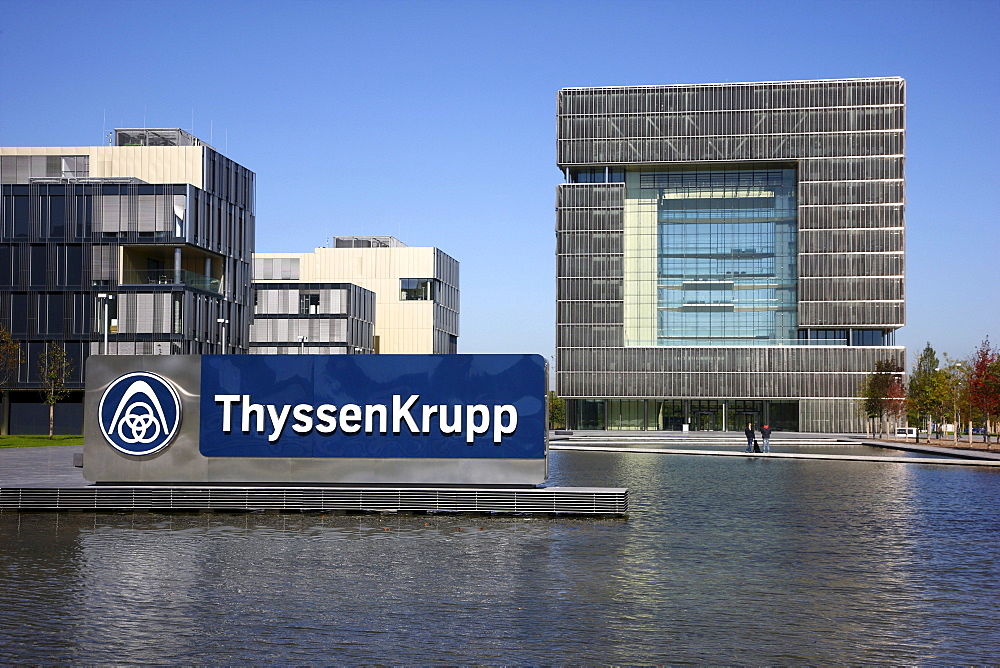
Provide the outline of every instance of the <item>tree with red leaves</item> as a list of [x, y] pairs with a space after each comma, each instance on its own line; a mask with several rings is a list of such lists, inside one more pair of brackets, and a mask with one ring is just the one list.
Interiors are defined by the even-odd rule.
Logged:
[[984, 442], [989, 443], [990, 428], [994, 426], [994, 418], [1000, 414], [1000, 351], [991, 345], [988, 336], [982, 343], [969, 362], [969, 377], [968, 381], [970, 400], [974, 409], [979, 412], [983, 420], [984, 432]]

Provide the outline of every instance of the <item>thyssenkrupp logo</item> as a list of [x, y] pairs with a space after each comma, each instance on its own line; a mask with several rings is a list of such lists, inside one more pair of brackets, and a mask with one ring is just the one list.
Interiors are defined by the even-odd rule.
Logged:
[[155, 374], [147, 372], [133, 372], [120, 377], [105, 390], [101, 400], [98, 414], [102, 434], [111, 446], [127, 455], [145, 455], [157, 452], [168, 446], [177, 433], [181, 422], [181, 404], [177, 392], [167, 380]]

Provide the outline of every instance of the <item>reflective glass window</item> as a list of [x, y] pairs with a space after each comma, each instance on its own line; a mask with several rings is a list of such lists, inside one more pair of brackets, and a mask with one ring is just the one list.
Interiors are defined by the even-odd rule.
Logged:
[[688, 171], [645, 173], [638, 176], [641, 195], [656, 202], [657, 300], [656, 336], [658, 345], [730, 345], [783, 342], [797, 339], [797, 229], [796, 174], [794, 169], [736, 169], [712, 171]]
[[417, 300], [435, 300], [437, 296], [436, 283], [438, 282], [434, 279], [428, 278], [402, 278], [400, 284], [401, 290], [400, 295], [400, 299], [404, 301]]

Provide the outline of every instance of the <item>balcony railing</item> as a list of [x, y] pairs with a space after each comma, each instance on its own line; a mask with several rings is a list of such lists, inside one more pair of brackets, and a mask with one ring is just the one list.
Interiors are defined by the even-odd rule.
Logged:
[[181, 285], [215, 293], [222, 293], [221, 280], [186, 270], [161, 269], [163, 270], [123, 270], [121, 285]]

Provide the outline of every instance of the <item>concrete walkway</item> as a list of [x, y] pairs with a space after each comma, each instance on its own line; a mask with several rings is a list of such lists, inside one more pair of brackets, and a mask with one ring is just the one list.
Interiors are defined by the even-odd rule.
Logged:
[[[967, 450], [883, 441], [853, 434], [775, 433], [771, 439], [772, 450], [783, 446], [838, 447], [854, 444], [939, 456], [935, 457], [875, 456], [870, 455], [772, 452], [768, 453], [745, 453], [746, 440], [742, 432], [639, 432], [577, 431], [572, 433], [555, 434], [550, 437], [550, 449], [558, 451], [593, 451], [641, 454], [667, 454], [792, 459], [863, 461], [890, 463], [1000, 467], [1000, 453], [981, 450]], [[698, 449], [698, 446], [713, 447], [717, 449]], [[724, 450], [719, 447], [733, 448]]]
[[0, 488], [75, 488], [84, 487], [90, 484], [83, 478], [83, 469], [74, 466], [74, 455], [83, 453], [83, 445], [77, 446], [53, 446], [10, 448], [0, 448]]
[[835, 460], [917, 464], [952, 465], [1000, 467], [1000, 461], [955, 458], [907, 457], [883, 457], [859, 455], [839, 454], [785, 453], [772, 452], [768, 453], [749, 453], [738, 451], [681, 449], [638, 447], [616, 447], [596, 445], [559, 445], [550, 445], [550, 450], [567, 451], [590, 451], [613, 452], [636, 454], [664, 454], [720, 456], [753, 458]]
[[1000, 461], [1000, 452], [986, 450], [945, 447], [946, 446], [911, 443], [903, 443], [896, 441], [887, 441], [862, 437], [854, 437], [856, 441], [862, 444], [889, 449], [899, 450], [929, 454], [939, 454], [954, 457], [985, 460]]

